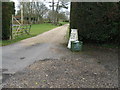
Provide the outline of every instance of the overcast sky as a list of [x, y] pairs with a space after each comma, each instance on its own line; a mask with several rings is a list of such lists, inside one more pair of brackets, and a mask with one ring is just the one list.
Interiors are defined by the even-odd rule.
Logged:
[[[51, 2], [53, 0], [11, 0], [15, 2], [15, 7], [16, 11], [19, 10], [18, 6], [20, 1], [27, 2], [28, 2], [31, 1], [29, 2], [33, 1], [42, 2], [50, 9], [49, 5], [51, 5], [51, 4], [47, 2]], [[69, 5], [68, 9], [61, 9], [64, 11], [70, 11], [70, 2], [69, 4], [68, 7]], [[56, 2], [59, 0], [54, 0]]]

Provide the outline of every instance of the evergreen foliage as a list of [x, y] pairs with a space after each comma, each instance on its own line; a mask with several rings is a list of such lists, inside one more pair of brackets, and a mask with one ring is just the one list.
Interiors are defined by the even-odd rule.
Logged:
[[70, 27], [72, 28], [76, 28], [80, 31], [78, 31], [79, 35], [79, 39], [85, 41], [89, 41], [103, 43], [103, 42], [114, 43], [119, 43], [120, 34], [119, 36], [120, 30], [120, 3], [112, 2], [88, 2], [72, 2], [71, 5], [71, 17]]
[[15, 9], [14, 5], [15, 7], [14, 2], [2, 2], [2, 40], [9, 40], [11, 35], [11, 28], [12, 14], [16, 13], [15, 12], [15, 11], [14, 7]]

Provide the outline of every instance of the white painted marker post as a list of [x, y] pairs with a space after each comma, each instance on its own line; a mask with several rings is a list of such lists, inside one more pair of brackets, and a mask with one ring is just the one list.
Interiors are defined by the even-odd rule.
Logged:
[[79, 30], [75, 29], [71, 29], [71, 32], [69, 42], [67, 47], [70, 49], [71, 47], [71, 41], [78, 41], [78, 32], [77, 31]]

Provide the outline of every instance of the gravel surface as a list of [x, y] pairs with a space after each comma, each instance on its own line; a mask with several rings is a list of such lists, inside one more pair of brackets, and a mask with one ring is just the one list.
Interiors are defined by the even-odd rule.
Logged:
[[26, 39], [16, 43], [10, 45], [4, 46], [2, 48], [2, 69], [6, 70], [3, 72], [9, 74], [14, 74], [16, 72], [20, 70], [22, 70], [29, 65], [30, 65], [37, 60], [48, 58], [52, 58], [52, 56], [55, 60], [55, 58], [59, 58], [61, 56], [65, 54], [61, 53], [56, 53], [54, 49], [52, 49], [52, 48], [56, 47], [56, 43], [58, 45], [66, 42], [66, 33], [68, 29], [68, 24], [61, 26], [53, 29], [47, 32], [45, 32], [41, 34], [31, 38]]
[[[61, 45], [61, 51], [64, 51], [65, 55], [65, 56], [59, 59], [46, 59], [38, 61], [28, 67], [22, 71], [20, 72], [18, 72], [10, 78], [4, 83], [4, 88], [117, 88], [118, 86], [118, 77], [117, 52], [116, 50], [112, 51], [114, 50], [103, 49], [98, 47], [93, 46], [95, 47], [89, 45], [89, 47], [85, 45], [83, 51], [81, 52], [72, 52], [67, 49], [66, 48], [64, 45]], [[57, 52], [57, 47], [56, 50]]]
[[[48, 44], [42, 49], [46, 48], [45, 49], [43, 54], [40, 50], [38, 55], [46, 54], [44, 55], [46, 55], [44, 59], [38, 59], [31, 65], [30, 65], [23, 70], [17, 72], [13, 75], [9, 74], [3, 75], [4, 80], [3, 85], [4, 88], [117, 88], [118, 86], [118, 54], [117, 50], [103, 48], [93, 45], [83, 45], [83, 49], [82, 52], [73, 52], [68, 49], [67, 48], [66, 40], [65, 37], [68, 26], [69, 25], [65, 25], [62, 27], [60, 27], [50, 31], [44, 33], [35, 37], [21, 41], [20, 44], [21, 46], [21, 43], [28, 48], [31, 47], [30, 45], [36, 46], [31, 48], [35, 49], [37, 46], [41, 48], [40, 44]], [[58, 58], [47, 58], [47, 56], [52, 56], [50, 55], [61, 56]], [[24, 58], [25, 57], [20, 58], [23, 60]], [[34, 51], [36, 54], [37, 50], [36, 48], [36, 52]], [[24, 63], [24, 62], [25, 61], [21, 62]]]

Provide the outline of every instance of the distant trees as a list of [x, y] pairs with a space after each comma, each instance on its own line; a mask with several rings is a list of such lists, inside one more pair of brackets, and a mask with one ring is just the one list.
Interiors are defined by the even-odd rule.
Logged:
[[[46, 13], [48, 10], [48, 8], [41, 2], [26, 2], [22, 3], [23, 2], [19, 3], [23, 5], [23, 14], [25, 15], [23, 15], [25, 19], [27, 19], [28, 22], [26, 23], [32, 23], [30, 24], [38, 23], [42, 23], [43, 22], [43, 18]], [[19, 10], [17, 15], [20, 15], [20, 12], [22, 11]]]
[[36, 3], [36, 8], [35, 6], [36, 10], [36, 14], [38, 18], [38, 20], [39, 22], [41, 18], [43, 18], [46, 13], [47, 13], [48, 9], [43, 3], [37, 2]]
[[[56, 25], [59, 23], [59, 19], [65, 19], [63, 20], [67, 19], [66, 14], [62, 12], [61, 12], [63, 8], [68, 9], [68, 2], [63, 1], [59, 0], [58, 0], [55, 2], [54, 0], [50, 0], [52, 1], [47, 3], [50, 4], [51, 4], [50, 7], [52, 9], [48, 9], [48, 7], [42, 2], [37, 2], [37, 0], [33, 0], [33, 2], [26, 2], [22, 3], [22, 2], [19, 4], [23, 6], [23, 9], [24, 13], [23, 11], [24, 20], [28, 19], [27, 20], [28, 22], [26, 23], [33, 23], [31, 24], [40, 23], [44, 22], [44, 17], [46, 20], [47, 18], [49, 22], [51, 22]], [[17, 15], [21, 15], [21, 11], [19, 10]], [[20, 6], [19, 7], [20, 9]], [[25, 21], [24, 22], [25, 24]]]
[[6, 40], [10, 39], [11, 33], [11, 28], [12, 14], [16, 13], [15, 12], [15, 7], [14, 2], [2, 2], [2, 40]]
[[52, 7], [52, 11], [48, 12], [51, 13], [47, 15], [50, 15], [47, 17], [50, 17], [52, 21], [53, 24], [57, 25], [59, 21], [60, 17], [64, 16], [62, 17], [65, 19], [66, 19], [65, 16], [66, 18], [65, 14], [64, 14], [61, 12], [59, 11], [64, 8], [64, 9], [68, 9], [68, 2], [61, 0], [57, 0], [56, 2], [53, 0], [51, 1], [53, 2], [49, 2], [49, 3], [53, 4], [49, 6]]
[[53, 20], [53, 12], [51, 11], [49, 11], [46, 17], [49, 23], [50, 22], [51, 22], [56, 25], [60, 23], [59, 22], [60, 20], [64, 21], [68, 21], [68, 17], [66, 16], [64, 12], [59, 12], [61, 13], [54, 12], [54, 13], [57, 17], [56, 18], [54, 17], [56, 21], [53, 22], [54, 18]]
[[102, 42], [102, 43], [107, 42], [117, 43], [119, 42], [120, 34], [119, 36], [120, 30], [119, 28], [120, 24], [120, 3], [114, 3], [106, 2], [108, 3], [102, 2], [97, 2], [99, 3], [95, 2], [94, 3], [92, 2], [90, 3], [86, 2], [88, 3], [82, 2], [72, 2], [71, 5], [71, 16], [70, 20], [71, 18], [70, 27], [73, 28], [77, 28], [79, 33], [79, 39], [82, 39], [84, 41], [88, 40], [86, 41], [99, 42], [99, 43]]

